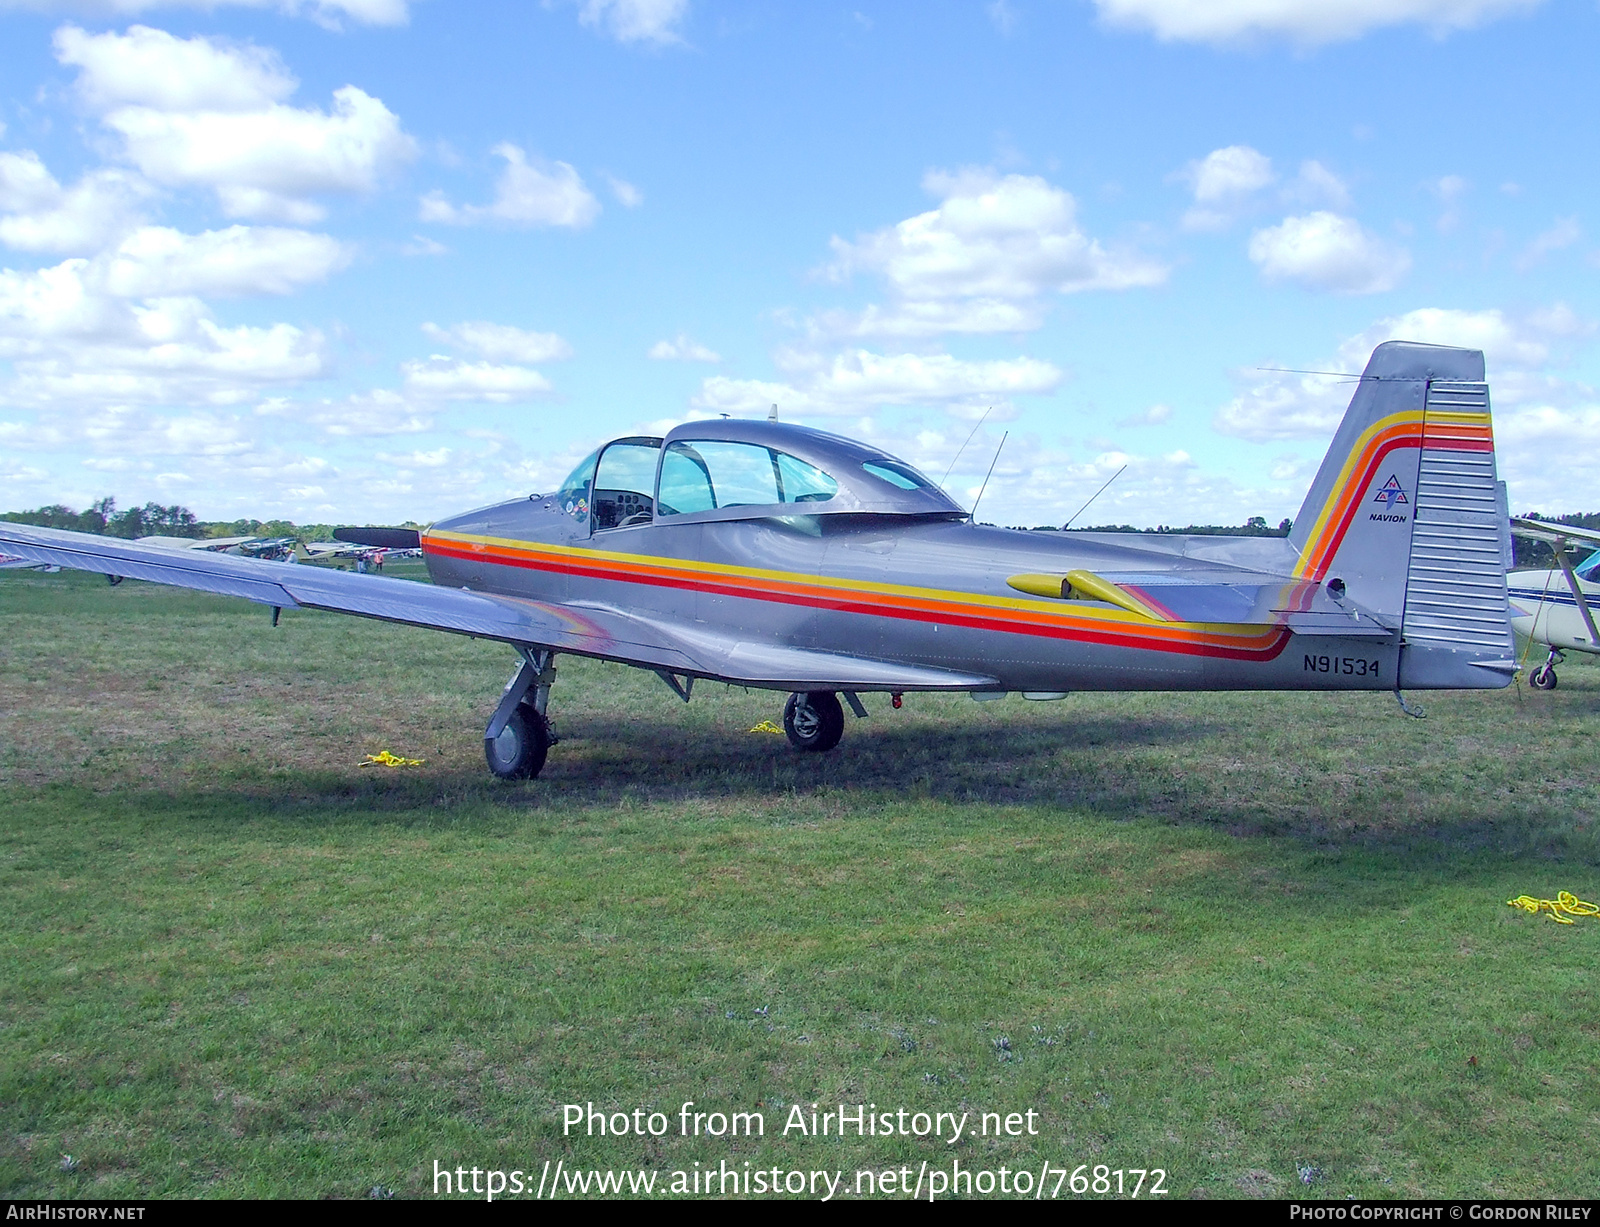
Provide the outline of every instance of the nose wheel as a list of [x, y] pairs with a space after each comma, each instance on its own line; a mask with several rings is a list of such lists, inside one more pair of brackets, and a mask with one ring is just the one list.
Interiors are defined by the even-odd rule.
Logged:
[[808, 752], [821, 752], [833, 749], [841, 739], [844, 726], [843, 710], [837, 696], [830, 691], [792, 693], [785, 706], [783, 720], [784, 730], [791, 745], [798, 750]]

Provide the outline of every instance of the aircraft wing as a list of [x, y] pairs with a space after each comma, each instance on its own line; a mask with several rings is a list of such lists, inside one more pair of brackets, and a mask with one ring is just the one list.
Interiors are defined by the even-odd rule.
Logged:
[[1510, 530], [1516, 535], [1553, 544], [1559, 544], [1565, 541], [1576, 541], [1600, 547], [1600, 530], [1518, 517], [1512, 517]]
[[319, 609], [622, 662], [663, 671], [778, 689], [943, 690], [986, 689], [996, 684], [995, 678], [729, 638], [605, 606], [578, 606], [508, 597], [309, 566], [296, 566], [204, 551], [178, 550], [93, 535], [0, 522], [0, 553], [25, 565], [49, 565], [188, 588], [242, 598], [273, 607]]

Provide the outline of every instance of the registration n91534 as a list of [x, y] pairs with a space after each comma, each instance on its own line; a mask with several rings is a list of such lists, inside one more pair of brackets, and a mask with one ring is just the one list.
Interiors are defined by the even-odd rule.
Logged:
[[1379, 671], [1379, 659], [1369, 658], [1305, 654], [1303, 660], [1303, 671], [1356, 677], [1375, 676]]

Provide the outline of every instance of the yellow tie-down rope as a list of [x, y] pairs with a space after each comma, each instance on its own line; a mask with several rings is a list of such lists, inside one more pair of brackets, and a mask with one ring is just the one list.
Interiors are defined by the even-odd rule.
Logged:
[[760, 733], [775, 734], [781, 736], [786, 735], [783, 728], [775, 724], [770, 720], [764, 720], [749, 730], [750, 733]]
[[423, 760], [399, 757], [384, 749], [377, 755], [370, 755], [357, 766], [364, 767], [374, 765], [381, 765], [391, 767], [411, 767], [423, 765]]
[[1526, 894], [1507, 901], [1508, 906], [1519, 907], [1531, 914], [1545, 912], [1559, 924], [1574, 924], [1572, 917], [1593, 916], [1600, 915], [1600, 906], [1583, 901], [1567, 891], [1559, 891], [1556, 899], [1536, 899]]

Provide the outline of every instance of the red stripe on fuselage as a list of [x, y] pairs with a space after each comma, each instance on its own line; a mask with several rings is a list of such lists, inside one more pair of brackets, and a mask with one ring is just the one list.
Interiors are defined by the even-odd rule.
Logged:
[[897, 598], [860, 593], [840, 593], [810, 585], [757, 578], [721, 581], [671, 568], [669, 559], [654, 564], [581, 559], [510, 547], [460, 543], [424, 537], [425, 551], [457, 559], [616, 582], [633, 583], [858, 614], [1132, 648], [1238, 660], [1269, 661], [1276, 658], [1287, 644], [1289, 631], [1275, 627], [1229, 644], [1226, 639], [1172, 626], [1100, 628], [1056, 621], [1029, 611], [973, 612], [975, 608], [937, 599]]

